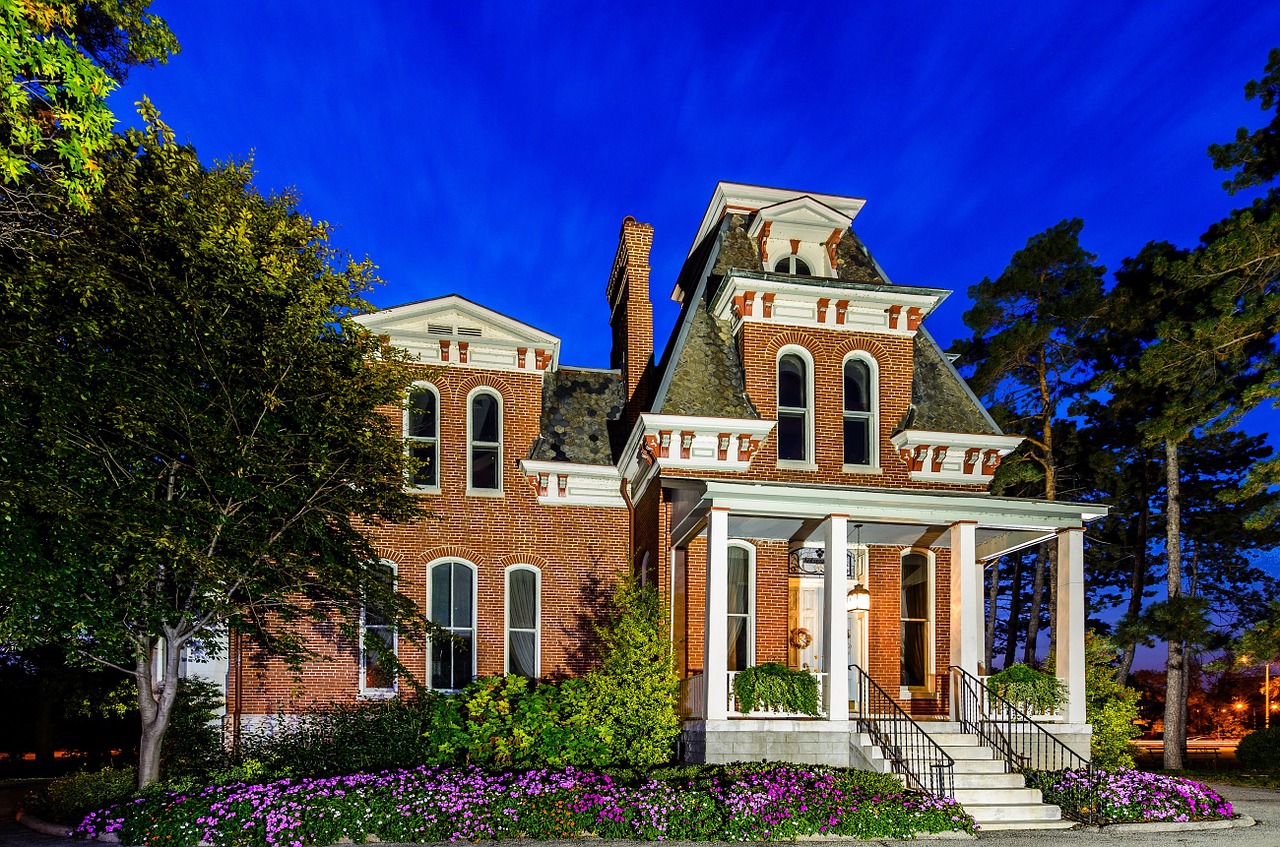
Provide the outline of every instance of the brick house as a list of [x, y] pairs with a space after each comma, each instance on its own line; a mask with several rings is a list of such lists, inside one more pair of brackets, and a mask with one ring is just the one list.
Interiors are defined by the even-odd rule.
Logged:
[[[924, 326], [948, 291], [891, 283], [850, 227], [864, 200], [727, 183], [718, 184], [671, 293], [682, 311], [663, 349], [654, 346], [648, 262], [653, 228], [627, 217], [605, 289], [611, 311], [613, 357], [607, 370], [562, 365], [558, 338], [456, 294], [385, 309], [361, 320], [419, 358], [425, 373], [402, 413], [407, 449], [426, 462], [412, 483], [435, 517], [379, 533], [376, 544], [402, 587], [467, 645], [400, 646], [399, 658], [438, 689], [454, 690], [478, 675], [517, 673], [540, 677], [577, 674], [590, 663], [591, 614], [611, 580], [628, 567], [656, 585], [669, 609], [682, 692], [685, 756], [710, 761], [744, 757], [732, 693], [732, 674], [754, 664], [777, 661], [819, 676], [824, 720], [803, 724], [768, 716], [753, 723], [757, 733], [779, 729], [824, 744], [849, 729], [850, 709], [865, 708], [867, 688], [878, 688], [916, 719], [945, 718], [953, 709], [951, 666], [978, 676], [984, 627], [982, 565], [1007, 552], [1055, 538], [1059, 557], [1056, 668], [1070, 695], [1059, 722], [1066, 733], [1084, 734], [1083, 525], [1102, 511], [1091, 505], [994, 497], [986, 489], [996, 466], [1021, 440], [1003, 435]], [[395, 694], [393, 681], [349, 647], [344, 660], [312, 665], [301, 680], [248, 667], [233, 651], [227, 689], [233, 710], [245, 719], [319, 702]]]

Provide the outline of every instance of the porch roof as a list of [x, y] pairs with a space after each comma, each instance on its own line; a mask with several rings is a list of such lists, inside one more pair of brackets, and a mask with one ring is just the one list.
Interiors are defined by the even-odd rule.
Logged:
[[1046, 540], [1062, 529], [1078, 527], [1107, 513], [1106, 505], [996, 497], [978, 493], [833, 486], [787, 483], [667, 478], [663, 478], [662, 485], [674, 491], [671, 542], [680, 547], [702, 532], [710, 508], [728, 509], [730, 537], [779, 540], [807, 546], [822, 543], [824, 518], [834, 513], [849, 516], [847, 543], [950, 548], [950, 525], [960, 522], [977, 523], [977, 560], [982, 561]]

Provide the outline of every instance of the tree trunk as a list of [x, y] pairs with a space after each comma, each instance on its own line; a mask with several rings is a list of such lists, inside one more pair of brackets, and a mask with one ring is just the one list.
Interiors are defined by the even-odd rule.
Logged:
[[[1183, 768], [1184, 751], [1186, 742], [1186, 705], [1187, 701], [1185, 648], [1181, 639], [1169, 639], [1166, 669], [1166, 691], [1164, 716], [1163, 765], [1166, 770], [1179, 770]], [[1170, 602], [1174, 601], [1181, 595], [1180, 482], [1178, 444], [1167, 439], [1165, 443], [1166, 463], [1166, 517], [1167, 589]]]
[[1000, 558], [996, 558], [991, 564], [989, 571], [988, 603], [984, 649], [984, 666], [987, 674], [992, 673], [994, 646], [998, 608], [1000, 581]]
[[[138, 780], [139, 791], [159, 779], [162, 744], [177, 696], [179, 681], [178, 676], [182, 645], [174, 638], [149, 639], [147, 644], [138, 650], [135, 662], [141, 725], [139, 749]], [[159, 690], [155, 685], [154, 653], [155, 649], [163, 649], [164, 664]]]
[[1017, 632], [1019, 628], [1021, 613], [1022, 590], [1023, 552], [1018, 552], [1014, 559], [1014, 569], [1011, 583], [1010, 608], [1007, 626], [1005, 650], [1003, 667], [1007, 668], [1015, 662], [1017, 646]]
[[[1144, 449], [1140, 454], [1140, 503], [1135, 530], [1134, 561], [1129, 582], [1130, 595], [1125, 616], [1130, 620], [1136, 621], [1142, 609], [1148, 563], [1147, 554], [1150, 513], [1148, 460]], [[1136, 642], [1123, 645], [1121, 659], [1116, 674], [1116, 680], [1121, 685], [1126, 685], [1136, 654]]]
[[1041, 544], [1038, 549], [1036, 560], [1034, 579], [1031, 596], [1023, 663], [1029, 666], [1034, 666], [1037, 652], [1040, 621], [1046, 571], [1046, 552], [1045, 545]]

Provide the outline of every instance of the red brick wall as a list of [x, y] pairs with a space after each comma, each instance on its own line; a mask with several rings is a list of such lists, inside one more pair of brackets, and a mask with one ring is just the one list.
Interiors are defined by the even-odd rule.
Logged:
[[[480, 676], [504, 672], [504, 568], [514, 564], [532, 564], [541, 570], [541, 670], [546, 677], [584, 672], [594, 662], [594, 634], [590, 625], [593, 611], [628, 564], [629, 515], [627, 509], [538, 505], [535, 491], [516, 466], [539, 432], [542, 400], [541, 375], [448, 368], [431, 381], [440, 393], [439, 494], [420, 495], [430, 514], [411, 524], [381, 528], [373, 534], [379, 554], [397, 564], [399, 589], [426, 605], [426, 565], [441, 557], [465, 558], [478, 568], [477, 665]], [[342, 644], [333, 632], [314, 632], [309, 643], [332, 659], [308, 664], [298, 679], [277, 660], [251, 659], [245, 662], [243, 713], [258, 714], [356, 698], [359, 690], [357, 655], [351, 644]], [[483, 385], [499, 391], [503, 402], [503, 497], [466, 495], [466, 425], [468, 392]], [[423, 648], [400, 639], [400, 660], [425, 680], [427, 671]]]

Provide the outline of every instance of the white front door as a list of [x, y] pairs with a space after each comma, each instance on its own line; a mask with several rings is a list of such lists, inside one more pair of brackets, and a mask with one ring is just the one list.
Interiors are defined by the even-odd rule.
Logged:
[[[824, 590], [822, 577], [800, 577], [791, 579], [790, 588], [789, 655], [791, 667], [818, 672], [826, 671], [822, 623]], [[866, 669], [866, 614], [848, 612], [847, 617], [848, 663]], [[850, 702], [857, 702], [857, 675], [848, 669], [849, 679]]]

